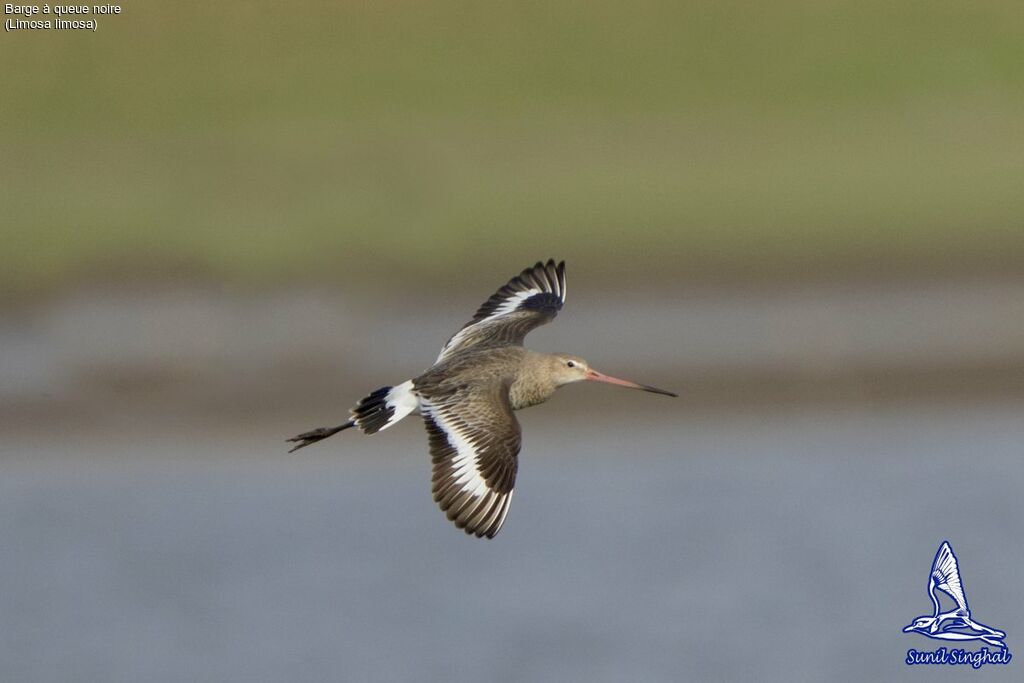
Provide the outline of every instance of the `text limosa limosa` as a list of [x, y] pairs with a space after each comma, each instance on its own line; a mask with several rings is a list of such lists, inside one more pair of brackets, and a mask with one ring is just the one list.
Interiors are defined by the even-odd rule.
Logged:
[[561, 353], [547, 354], [526, 350], [522, 345], [527, 333], [554, 318], [566, 299], [565, 265], [550, 260], [525, 270], [494, 293], [444, 346], [435, 363], [421, 375], [398, 385], [380, 388], [358, 402], [347, 422], [335, 427], [314, 429], [289, 439], [297, 450], [354, 426], [369, 435], [388, 428], [417, 409], [423, 418], [428, 434], [433, 466], [432, 488], [434, 498], [454, 525], [478, 537], [495, 537], [506, 518], [514, 486], [522, 435], [514, 411], [544, 402], [562, 385], [585, 380], [617, 385], [670, 396], [673, 392], [601, 374], [580, 357]]

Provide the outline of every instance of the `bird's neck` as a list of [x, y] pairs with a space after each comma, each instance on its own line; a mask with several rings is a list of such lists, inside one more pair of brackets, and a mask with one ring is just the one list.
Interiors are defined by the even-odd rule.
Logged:
[[517, 410], [542, 403], [552, 396], [558, 386], [547, 369], [548, 364], [545, 355], [532, 352], [527, 352], [522, 361], [520, 368], [509, 389], [509, 397], [512, 408]]

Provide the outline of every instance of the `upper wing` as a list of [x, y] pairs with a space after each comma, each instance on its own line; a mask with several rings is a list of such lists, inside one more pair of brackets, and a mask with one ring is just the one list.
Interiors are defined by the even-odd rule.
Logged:
[[462, 327], [444, 346], [436, 362], [440, 361], [456, 351], [472, 347], [520, 345], [528, 332], [554, 318], [566, 299], [565, 262], [555, 263], [553, 259], [545, 263], [539, 262], [513, 278], [490, 297], [477, 311], [472, 320]]
[[948, 542], [944, 541], [940, 547], [933, 562], [931, 573], [931, 580], [935, 582], [936, 587], [950, 595], [960, 608], [964, 610], [968, 609], [963, 589], [957, 560]]
[[507, 383], [495, 382], [489, 385], [460, 385], [442, 394], [436, 387], [434, 396], [421, 395], [420, 409], [427, 429], [433, 465], [432, 491], [435, 499], [450, 520], [469, 534], [491, 538], [499, 531], [507, 513], [513, 491], [521, 440], [520, 428], [509, 403]]

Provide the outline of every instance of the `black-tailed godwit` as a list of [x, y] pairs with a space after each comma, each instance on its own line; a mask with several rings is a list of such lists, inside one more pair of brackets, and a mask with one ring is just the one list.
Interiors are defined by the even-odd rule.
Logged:
[[295, 451], [353, 426], [369, 435], [390, 427], [416, 409], [424, 417], [433, 465], [432, 489], [434, 498], [454, 525], [477, 537], [495, 537], [504, 522], [512, 496], [522, 435], [513, 411], [543, 403], [562, 385], [585, 380], [612, 384], [675, 397], [675, 393], [606, 375], [591, 369], [587, 361], [574, 355], [537, 353], [522, 347], [525, 336], [533, 329], [552, 320], [565, 303], [565, 264], [548, 260], [525, 270], [494, 293], [444, 346], [434, 364], [420, 376], [397, 385], [380, 388], [358, 402], [347, 422], [335, 427], [314, 429], [289, 439]]

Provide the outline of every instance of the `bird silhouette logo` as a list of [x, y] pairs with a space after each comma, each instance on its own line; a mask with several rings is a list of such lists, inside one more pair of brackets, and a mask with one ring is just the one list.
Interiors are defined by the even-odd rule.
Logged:
[[[973, 619], [964, 591], [958, 561], [948, 541], [943, 541], [936, 554], [929, 574], [928, 585], [928, 592], [934, 607], [932, 614], [920, 616], [902, 630], [906, 633], [916, 632], [929, 638], [950, 641], [969, 641], [978, 640], [1003, 650], [1007, 647], [1003, 641], [1005, 632], [992, 628]], [[944, 593], [955, 601], [955, 608], [942, 612], [938, 591]]]

